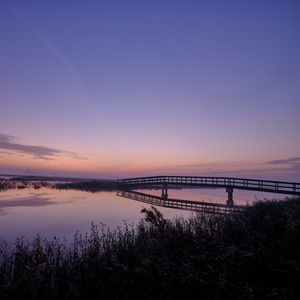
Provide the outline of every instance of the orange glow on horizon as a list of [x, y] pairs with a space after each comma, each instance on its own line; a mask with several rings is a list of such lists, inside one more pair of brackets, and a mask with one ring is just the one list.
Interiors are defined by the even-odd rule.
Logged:
[[265, 163], [245, 163], [241, 162], [215, 163], [201, 162], [203, 163], [189, 163], [180, 165], [173, 162], [166, 164], [164, 159], [156, 160], [153, 157], [147, 160], [145, 156], [141, 157], [132, 158], [125, 161], [119, 159], [113, 163], [90, 158], [85, 160], [72, 157], [62, 156], [57, 156], [53, 159], [49, 160], [41, 159], [34, 159], [29, 155], [20, 155], [12, 154], [0, 157], [1, 169], [13, 170], [11, 172], [15, 174], [40, 175], [62, 175], [80, 177], [91, 177], [114, 178], [162, 175], [199, 175], [224, 176], [255, 177], [272, 177], [284, 178], [284, 176], [290, 180], [296, 181], [299, 176], [295, 170], [286, 168], [285, 166], [278, 165], [278, 166]]

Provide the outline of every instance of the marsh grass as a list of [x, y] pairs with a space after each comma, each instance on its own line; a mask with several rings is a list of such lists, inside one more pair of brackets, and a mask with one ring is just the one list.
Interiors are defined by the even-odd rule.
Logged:
[[16, 240], [11, 246], [4, 241], [0, 242], [0, 299], [187, 299], [297, 299], [300, 292], [300, 199], [281, 201], [261, 201], [252, 207], [248, 207], [241, 216], [222, 216], [202, 215], [189, 219], [179, 218], [168, 220], [154, 207], [142, 210], [144, 217], [135, 228], [126, 224], [121, 228], [111, 231], [104, 226], [92, 224], [90, 232], [84, 235], [76, 232], [71, 246], [66, 246], [66, 242], [55, 238], [51, 240], [38, 236], [30, 241], [23, 237]]

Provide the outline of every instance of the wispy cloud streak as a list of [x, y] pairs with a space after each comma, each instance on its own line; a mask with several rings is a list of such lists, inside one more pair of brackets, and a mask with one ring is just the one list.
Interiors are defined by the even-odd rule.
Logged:
[[291, 157], [293, 158], [283, 159], [270, 161], [269, 164], [277, 165], [281, 165], [285, 164], [283, 165], [289, 164], [300, 163], [300, 157]]
[[17, 141], [16, 137], [4, 134], [0, 134], [0, 149], [5, 151], [9, 151], [15, 153], [27, 154], [32, 156], [32, 157], [36, 159], [50, 160], [60, 155], [66, 155], [75, 159], [88, 159], [84, 157], [83, 157], [76, 153], [72, 152], [49, 147], [32, 145], [28, 145], [17, 143]]
[[292, 158], [281, 159], [270, 161], [261, 162], [253, 163], [236, 163], [232, 162], [224, 163], [198, 163], [192, 164], [164, 166], [150, 170], [150, 173], [157, 174], [157, 173], [162, 174], [179, 175], [183, 174], [188, 175], [194, 175], [201, 176], [199, 175], [212, 176], [260, 176], [264, 176], [269, 173], [270, 177], [280, 173], [285, 174], [297, 174], [293, 177], [299, 178], [300, 166], [300, 157], [290, 157]]
[[283, 159], [270, 161], [269, 164], [283, 168], [287, 168], [291, 170], [300, 171], [300, 157], [293, 157], [291, 158]]

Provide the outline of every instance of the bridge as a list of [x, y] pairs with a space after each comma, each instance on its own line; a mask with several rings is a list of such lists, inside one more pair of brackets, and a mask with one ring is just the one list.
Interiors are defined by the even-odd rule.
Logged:
[[300, 183], [292, 182], [275, 181], [267, 180], [251, 179], [241, 178], [219, 177], [195, 176], [152, 176], [150, 177], [144, 177], [120, 179], [116, 181], [126, 189], [134, 189], [145, 188], [151, 186], [159, 186], [162, 190], [161, 199], [166, 200], [168, 199], [168, 187], [172, 186], [193, 187], [220, 188], [225, 188], [228, 195], [226, 203], [227, 207], [234, 207], [233, 194], [234, 189], [257, 191], [300, 196]]

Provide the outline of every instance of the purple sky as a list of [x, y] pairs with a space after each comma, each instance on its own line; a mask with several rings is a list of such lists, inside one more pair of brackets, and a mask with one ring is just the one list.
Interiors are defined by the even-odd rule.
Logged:
[[2, 0], [0, 6], [0, 172], [6, 172], [114, 177], [152, 174], [215, 174], [287, 179], [300, 181], [300, 1], [175, 1], [26, 1]]

